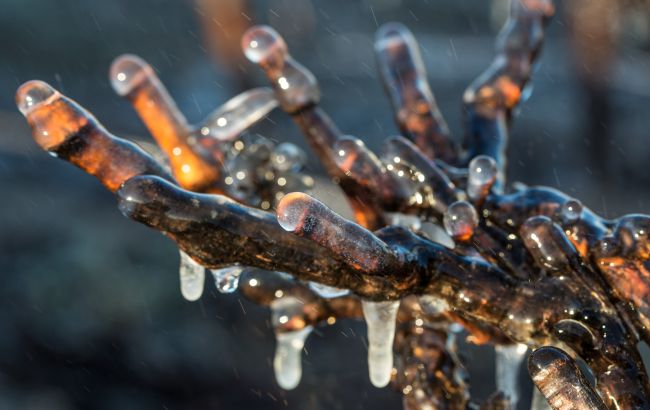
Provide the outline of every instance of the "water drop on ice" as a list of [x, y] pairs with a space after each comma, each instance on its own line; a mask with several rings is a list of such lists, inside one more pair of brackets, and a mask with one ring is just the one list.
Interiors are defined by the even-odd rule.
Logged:
[[363, 300], [362, 303], [363, 314], [367, 325], [368, 347], [368, 363], [370, 380], [373, 385], [377, 387], [384, 387], [390, 382], [392, 367], [393, 369], [393, 343], [395, 334], [396, 318], [400, 302], [396, 301], [375, 302]]
[[184, 298], [189, 301], [194, 301], [200, 298], [203, 292], [205, 276], [205, 268], [196, 262], [188, 255], [184, 252], [180, 250], [180, 255], [181, 259], [180, 264], [180, 279], [181, 293]]

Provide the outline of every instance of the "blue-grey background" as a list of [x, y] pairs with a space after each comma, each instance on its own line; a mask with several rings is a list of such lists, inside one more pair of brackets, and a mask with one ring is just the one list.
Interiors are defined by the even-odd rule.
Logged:
[[[366, 378], [364, 324], [344, 321], [316, 331], [307, 343], [302, 384], [294, 391], [284, 393], [274, 382], [272, 370], [273, 338], [267, 311], [236, 296], [217, 295], [209, 282], [204, 297], [194, 304], [183, 300], [178, 289], [178, 256], [174, 245], [159, 234], [120, 216], [112, 196], [92, 178], [39, 150], [13, 103], [14, 90], [25, 80], [44, 79], [92, 111], [111, 131], [120, 136], [147, 138], [147, 132], [129, 105], [114, 94], [106, 77], [111, 60], [123, 52], [136, 53], [154, 65], [183, 112], [194, 122], [246, 87], [264, 84], [264, 78], [238, 54], [237, 28], [257, 23], [273, 24], [285, 37], [293, 54], [320, 79], [324, 107], [345, 132], [362, 138], [373, 148], [385, 137], [397, 132], [376, 72], [371, 40], [379, 23], [396, 20], [409, 26], [421, 42], [432, 88], [456, 138], [462, 137], [461, 96], [466, 85], [487, 66], [493, 55], [493, 39], [504, 17], [505, 0], [265, 0], [245, 1], [215, 0], [108, 0], [0, 0], [0, 332], [0, 409], [231, 409], [254, 408], [329, 409], [400, 408], [400, 396], [388, 389], [374, 389]], [[612, 217], [625, 212], [648, 212], [650, 89], [648, 13], [642, 1], [622, 3], [626, 9], [610, 7], [607, 0], [595, 1], [613, 9], [595, 31], [608, 24], [619, 29], [612, 44], [590, 43], [594, 53], [607, 46], [611, 56], [595, 64], [580, 57], [586, 51], [570, 39], [574, 23], [563, 4], [549, 27], [549, 35], [534, 81], [534, 91], [514, 123], [510, 148], [510, 178], [532, 184], [548, 184], [569, 192], [600, 213]], [[475, 397], [484, 398], [494, 389], [491, 348], [475, 347], [465, 351]], [[302, 143], [298, 130], [283, 113], [274, 113], [255, 130], [275, 140]], [[598, 34], [582, 33], [587, 38], [599, 39]], [[313, 164], [309, 169], [317, 175], [321, 169]]]

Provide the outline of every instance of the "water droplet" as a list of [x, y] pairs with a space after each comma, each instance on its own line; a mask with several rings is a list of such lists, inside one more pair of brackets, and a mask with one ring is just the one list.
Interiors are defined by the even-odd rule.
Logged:
[[443, 222], [446, 231], [453, 239], [463, 241], [468, 240], [473, 234], [475, 229], [478, 225], [478, 216], [474, 206], [465, 201], [457, 201], [450, 205], [444, 215]]
[[367, 325], [368, 347], [368, 363], [370, 380], [373, 385], [377, 387], [385, 387], [390, 381], [391, 373], [393, 366], [393, 344], [395, 333], [395, 324], [400, 301], [394, 301], [376, 302], [363, 300], [362, 303], [363, 314]]
[[203, 292], [205, 277], [205, 268], [199, 264], [183, 251], [180, 251], [180, 277], [181, 293], [184, 298], [189, 301], [194, 301], [199, 299]]
[[240, 266], [232, 266], [226, 268], [211, 270], [215, 283], [217, 290], [221, 293], [232, 293], [236, 291], [238, 287], [239, 281], [240, 276], [244, 269]]
[[35, 80], [24, 83], [17, 91], [16, 98], [17, 106], [21, 113], [25, 116], [38, 105], [44, 103], [51, 101], [61, 94], [56, 91], [50, 85], [44, 82]]

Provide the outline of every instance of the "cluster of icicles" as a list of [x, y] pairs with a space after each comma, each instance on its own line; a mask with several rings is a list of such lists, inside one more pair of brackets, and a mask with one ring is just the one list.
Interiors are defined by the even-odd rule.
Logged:
[[[400, 301], [377, 302], [362, 301], [363, 311], [368, 333], [368, 363], [371, 383], [378, 387], [384, 387], [389, 383], [393, 366], [393, 354], [392, 349], [395, 332], [395, 322]], [[277, 332], [276, 337], [276, 348], [273, 364], [277, 382], [283, 389], [294, 389], [298, 384], [302, 374], [300, 357], [306, 339], [313, 329], [310, 325], [300, 330], [289, 332]], [[182, 296], [189, 301], [195, 301], [202, 296], [206, 269], [180, 250], [180, 283]], [[273, 325], [282, 325], [302, 309], [303, 303], [298, 299], [291, 297], [282, 297], [271, 303], [272, 319]], [[234, 293], [237, 289], [240, 276], [244, 268], [239, 266], [211, 270], [217, 290], [222, 293]], [[312, 282], [309, 286], [322, 297], [328, 298], [341, 296], [349, 292]], [[251, 279], [250, 286], [255, 286], [255, 279]]]

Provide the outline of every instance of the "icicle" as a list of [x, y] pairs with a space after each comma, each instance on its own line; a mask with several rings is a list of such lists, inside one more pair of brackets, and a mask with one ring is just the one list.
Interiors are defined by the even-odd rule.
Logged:
[[384, 387], [389, 383], [393, 366], [393, 342], [395, 334], [395, 323], [400, 301], [394, 301], [376, 302], [363, 300], [362, 305], [364, 317], [367, 325], [368, 345], [368, 363], [370, 379], [372, 384], [377, 387]]
[[181, 250], [180, 255], [181, 259], [180, 264], [180, 277], [181, 293], [186, 300], [190, 301], [194, 301], [200, 298], [203, 292], [205, 276], [205, 268], [193, 260], [191, 257]]
[[513, 408], [516, 408], [519, 397], [519, 387], [518, 378], [521, 365], [527, 351], [527, 346], [522, 344], [504, 346], [500, 345], [495, 347], [496, 359], [496, 383], [497, 389], [505, 394], [509, 398]]
[[230, 267], [219, 269], [211, 270], [215, 283], [217, 290], [221, 293], [232, 293], [236, 291], [238, 287], [240, 274], [243, 272], [243, 267], [235, 265]]
[[309, 282], [309, 287], [320, 296], [324, 298], [334, 298], [342, 296], [349, 294], [349, 290], [343, 289], [338, 288], [321, 284], [316, 282]]
[[532, 397], [531, 403], [530, 410], [552, 410], [548, 403], [546, 399], [538, 389], [534, 387]]
[[305, 325], [302, 320], [304, 303], [295, 297], [289, 296], [274, 300], [271, 304], [272, 320], [276, 335], [276, 349], [273, 363], [276, 380], [279, 386], [286, 390], [290, 390], [296, 387], [299, 383], [302, 375], [301, 354], [306, 339], [313, 329], [312, 326], [306, 326], [298, 330], [284, 330], [295, 328], [300, 325]]
[[306, 339], [314, 328], [312, 326], [308, 326], [303, 329], [291, 332], [279, 333], [276, 334], [276, 349], [273, 363], [276, 380], [279, 386], [286, 390], [293, 390], [300, 382], [302, 373], [301, 354]]

